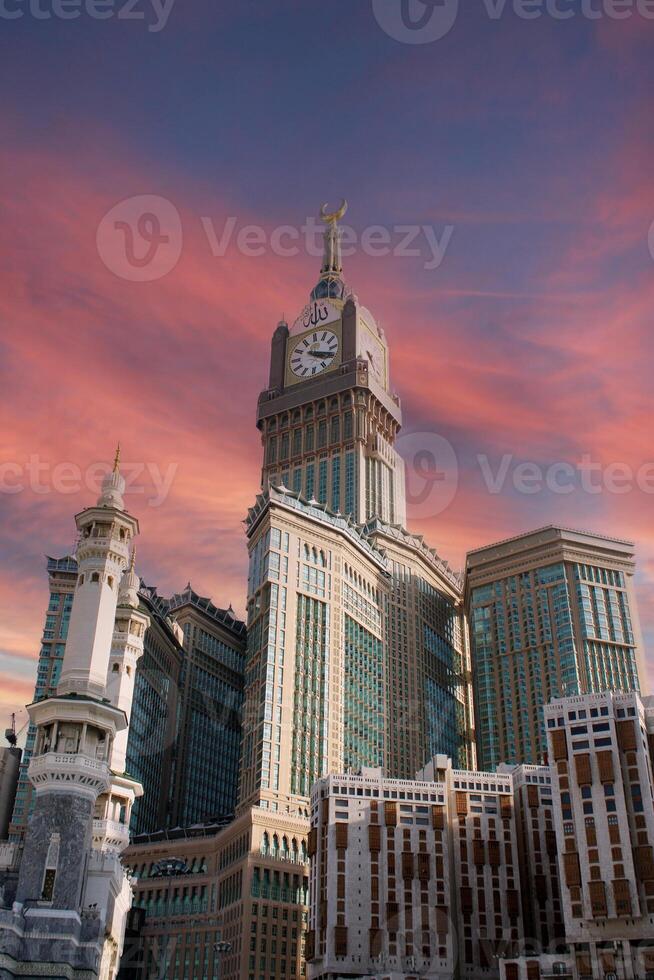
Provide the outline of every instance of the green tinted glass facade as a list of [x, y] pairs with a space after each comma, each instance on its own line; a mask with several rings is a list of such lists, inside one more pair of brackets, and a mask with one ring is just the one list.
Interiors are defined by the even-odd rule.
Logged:
[[344, 615], [345, 656], [344, 679], [344, 768], [357, 770], [362, 766], [384, 766], [384, 654], [382, 641], [349, 616]]
[[295, 675], [294, 680], [294, 702], [291, 789], [292, 793], [309, 796], [314, 781], [323, 774], [327, 756], [328, 684], [328, 646], [327, 603], [298, 593], [297, 602]]

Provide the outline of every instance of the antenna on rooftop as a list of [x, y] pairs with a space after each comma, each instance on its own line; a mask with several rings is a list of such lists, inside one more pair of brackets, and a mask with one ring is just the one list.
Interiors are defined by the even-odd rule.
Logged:
[[15, 746], [17, 744], [16, 723], [16, 718], [15, 713], [11, 713], [11, 727], [5, 730], [5, 737], [11, 746]]

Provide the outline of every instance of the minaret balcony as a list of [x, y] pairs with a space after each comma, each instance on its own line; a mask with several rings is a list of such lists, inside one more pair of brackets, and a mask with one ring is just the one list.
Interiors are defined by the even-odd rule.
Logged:
[[126, 848], [129, 844], [129, 828], [127, 825], [114, 820], [106, 819], [94, 819], [92, 828], [93, 840], [93, 847], [97, 850], [103, 850], [116, 852], [120, 852]]
[[107, 792], [111, 783], [111, 774], [107, 762], [81, 754], [48, 752], [32, 758], [29, 766], [28, 775], [38, 794], [46, 792], [65, 792], [80, 793], [94, 799], [101, 793]]

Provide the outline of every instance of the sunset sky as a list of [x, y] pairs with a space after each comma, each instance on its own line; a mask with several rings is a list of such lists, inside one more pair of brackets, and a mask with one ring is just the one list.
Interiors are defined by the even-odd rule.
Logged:
[[[438, 240], [452, 226], [443, 262], [434, 269], [425, 234], [415, 237], [419, 255], [373, 255], [360, 248], [344, 261], [347, 282], [384, 328], [390, 344], [393, 385], [402, 397], [409, 466], [418, 448], [454, 448], [457, 490], [447, 507], [437, 486], [427, 506], [408, 507], [410, 523], [457, 569], [467, 550], [553, 521], [636, 541], [638, 600], [648, 645], [654, 641], [654, 448], [651, 441], [654, 293], [654, 19], [523, 19], [507, 4], [502, 17], [492, 19], [483, 0], [465, 2], [450, 33], [433, 43], [404, 44], [384, 32], [369, 0], [177, 1], [163, 29], [152, 32], [153, 6], [140, 2], [146, 20], [37, 17], [27, 3], [9, 0], [4, 7], [23, 14], [0, 24], [0, 178], [0, 345], [4, 423], [1, 428], [0, 730], [31, 697], [48, 592], [44, 556], [68, 554], [75, 544], [74, 514], [92, 501], [90, 466], [109, 462], [119, 439], [126, 467], [146, 466], [126, 504], [141, 522], [137, 567], [144, 580], [166, 595], [190, 582], [197, 591], [243, 613], [247, 556], [242, 521], [259, 485], [260, 443], [254, 421], [257, 395], [267, 382], [270, 337], [280, 316], [296, 317], [316, 279], [321, 261], [301, 247], [297, 256], [276, 255], [269, 236], [283, 224], [299, 229], [324, 201], [350, 200], [346, 222], [359, 234], [380, 225], [397, 247], [402, 226], [428, 227]], [[163, 198], [182, 222], [167, 245], [181, 250], [174, 268], [150, 282], [121, 276], [120, 242], [105, 215], [127, 198]], [[550, 469], [550, 487], [519, 488], [525, 461]], [[238, 234], [249, 224], [261, 228], [261, 256], [237, 245]], [[152, 473], [173, 477], [164, 502], [157, 502]], [[235, 229], [221, 256], [212, 250], [226, 226]], [[506, 479], [496, 493], [486, 484], [503, 467]], [[554, 493], [552, 480], [565, 484], [574, 470], [570, 493]]]

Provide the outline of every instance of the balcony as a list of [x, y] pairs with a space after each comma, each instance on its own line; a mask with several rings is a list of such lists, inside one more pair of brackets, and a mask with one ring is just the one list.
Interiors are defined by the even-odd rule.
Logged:
[[79, 790], [84, 789], [91, 796], [106, 792], [110, 784], [110, 773], [107, 763], [82, 754], [49, 752], [32, 758], [28, 771], [29, 778], [37, 792], [60, 788], [65, 783]]
[[77, 768], [99, 775], [108, 774], [108, 767], [106, 762], [83, 755], [71, 753], [61, 753], [49, 752], [32, 758], [29, 769], [30, 775], [48, 771], [52, 769], [67, 771]]
[[94, 847], [98, 847], [103, 848], [105, 845], [108, 849], [122, 851], [129, 843], [129, 829], [126, 825], [114, 820], [102, 820], [94, 819], [92, 827], [93, 839]]

